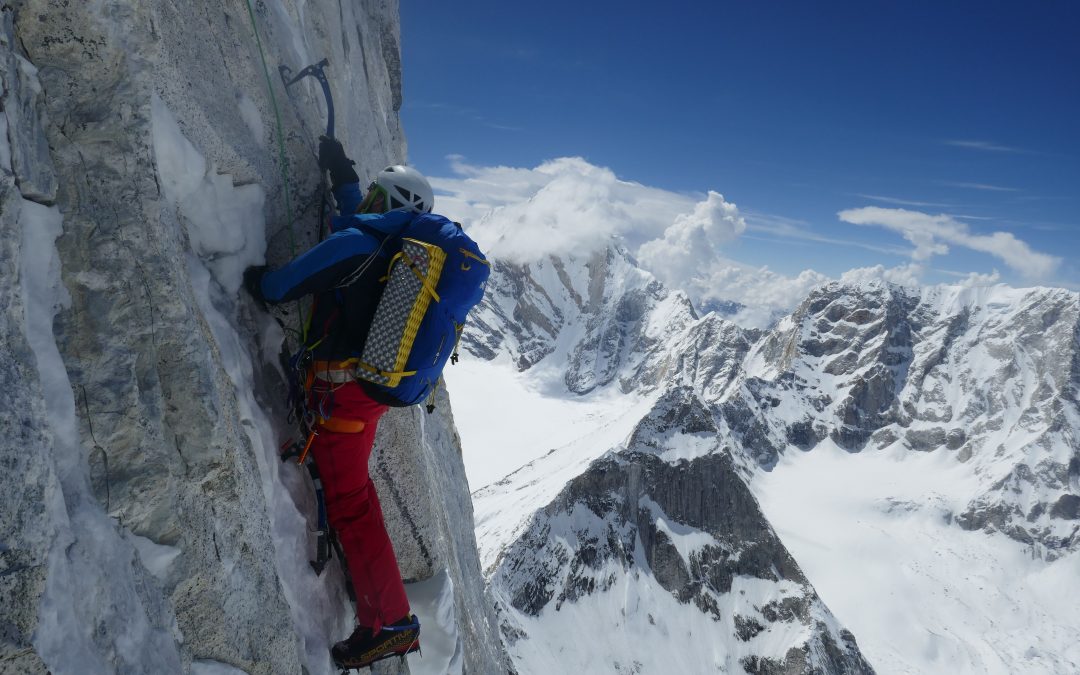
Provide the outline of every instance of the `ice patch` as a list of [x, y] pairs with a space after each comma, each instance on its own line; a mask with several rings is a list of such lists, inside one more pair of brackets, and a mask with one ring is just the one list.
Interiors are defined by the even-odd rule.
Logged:
[[[179, 672], [181, 662], [171, 633], [151, 621], [137, 591], [141, 582], [131, 573], [135, 550], [124, 541], [93, 495], [78, 429], [72, 386], [51, 330], [56, 312], [70, 301], [60, 276], [60, 259], [54, 242], [62, 232], [62, 217], [58, 209], [23, 200], [18, 208], [22, 234], [20, 277], [25, 316], [25, 336], [34, 353], [53, 442], [52, 455], [61, 487], [43, 507], [50, 512], [47, 521], [56, 524], [55, 540], [48, 561], [48, 575], [39, 608], [39, 622], [32, 641], [38, 654], [53, 672], [91, 674], [135, 670], [135, 664], [154, 672]], [[108, 603], [93, 601], [106, 596]], [[85, 630], [92, 624], [97, 630]]]
[[19, 54], [13, 53], [19, 67], [23, 82], [27, 83], [34, 95], [41, 94], [43, 90], [38, 77], [38, 69], [28, 60]]
[[192, 661], [190, 675], [247, 675], [246, 671], [244, 671], [232, 666], [218, 661], [210, 660]]
[[235, 186], [230, 175], [216, 173], [194, 146], [183, 134], [177, 121], [159, 96], [152, 96], [152, 123], [153, 143], [159, 180], [166, 199], [177, 205], [185, 222], [192, 250], [205, 261], [216, 279], [230, 295], [239, 291], [244, 268], [265, 262], [266, 239], [263, 212], [265, 192], [259, 184]]
[[241, 117], [250, 130], [254, 138], [261, 148], [266, 146], [266, 139], [265, 130], [260, 112], [255, 104], [248, 96], [241, 94], [238, 98], [237, 104]]
[[11, 160], [11, 150], [8, 138], [8, 122], [6, 113], [0, 112], [0, 168], [9, 173], [13, 172]]
[[691, 555], [708, 546], [717, 544], [716, 538], [705, 532], [671, 520], [659, 505], [647, 497], [642, 497], [639, 501], [639, 505], [648, 508], [653, 517], [657, 529], [667, 535], [667, 536], [689, 568], [691, 560]]
[[229, 307], [230, 297], [223, 297], [221, 287], [215, 284], [207, 267], [193, 255], [188, 262], [188, 273], [196, 299], [218, 346], [226, 373], [235, 386], [239, 415], [256, 457], [263, 491], [267, 505], [275, 551], [275, 561], [283, 592], [292, 612], [294, 626], [303, 641], [308, 671], [318, 673], [331, 672], [329, 645], [351, 631], [351, 610], [338, 582], [325, 572], [322, 578], [315, 576], [307, 562], [310, 553], [307, 520], [297, 509], [295, 501], [286, 485], [297, 491], [310, 490], [296, 465], [283, 465], [278, 458], [274, 425], [254, 400], [252, 359], [232, 322], [218, 307]]
[[421, 622], [421, 644], [424, 655], [413, 654], [408, 657], [410, 674], [415, 675], [451, 675], [463, 673], [463, 646], [459, 635], [454, 598], [453, 580], [445, 569], [428, 580], [407, 585], [406, 590], [412, 610]]
[[173, 562], [180, 554], [181, 550], [176, 547], [158, 544], [145, 537], [129, 533], [128, 539], [134, 546], [139, 555], [139, 559], [145, 569], [158, 579], [163, 581], [167, 580], [168, 574]]
[[[263, 208], [265, 191], [258, 185], [234, 186], [229, 176], [216, 174], [182, 132], [170, 110], [155, 96], [152, 102], [153, 142], [159, 177], [166, 199], [176, 204], [185, 223], [192, 248], [187, 267], [193, 295], [217, 345], [223, 367], [235, 388], [238, 414], [256, 457], [269, 516], [279, 580], [298, 634], [303, 643], [305, 666], [310, 673], [332, 672], [328, 645], [348, 633], [352, 615], [339, 581], [332, 572], [316, 578], [308, 563], [308, 522], [296, 505], [309, 488], [300, 472], [282, 473], [292, 467], [283, 467], [278, 459], [275, 427], [255, 401], [252, 357], [235, 326], [235, 300], [245, 267], [264, 262], [265, 244]], [[260, 335], [271, 329], [261, 326]], [[274, 321], [264, 315], [264, 323]]]

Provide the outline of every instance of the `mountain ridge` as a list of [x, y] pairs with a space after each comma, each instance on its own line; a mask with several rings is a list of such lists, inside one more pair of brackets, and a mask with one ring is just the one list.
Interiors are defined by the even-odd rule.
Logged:
[[[501, 480], [475, 491], [482, 557], [496, 595], [502, 598], [504, 635], [527, 635], [529, 631], [506, 621], [521, 596], [500, 587], [519, 588], [500, 571], [526, 560], [545, 527], [536, 515], [561, 505], [562, 518], [578, 512], [559, 489], [632, 448], [651, 446], [656, 457], [676, 465], [721, 452], [708, 438], [728, 447], [734, 472], [753, 489], [757, 475], [775, 470], [786, 452], [808, 452], [828, 441], [851, 453], [944, 453], [968, 475], [942, 503], [941, 517], [958, 530], [1003, 534], [1048, 563], [1078, 550], [1077, 475], [1080, 470], [1080, 444], [1070, 430], [1076, 428], [1079, 294], [1061, 289], [932, 287], [916, 289], [879, 281], [823, 284], [768, 330], [745, 329], [712, 312], [698, 318], [692, 307], [667, 324], [658, 303], [646, 304], [633, 322], [618, 325], [630, 334], [615, 338], [603, 332], [619, 322], [601, 323], [581, 307], [617, 307], [626, 288], [621, 279], [636, 265], [629, 255], [614, 245], [603, 254], [611, 263], [605, 267], [581, 265], [582, 257], [549, 258], [543, 264], [563, 270], [559, 275], [533, 276], [530, 264], [515, 263], [518, 288], [531, 286], [555, 304], [544, 280], [590, 275], [576, 283], [606, 297], [598, 301], [557, 308], [559, 319], [546, 322], [537, 302], [526, 313], [532, 326], [547, 325], [546, 345], [527, 359], [514, 359], [518, 343], [505, 339], [489, 341], [479, 357], [507, 354], [518, 369], [537, 372], [549, 393], [556, 390], [560, 374], [568, 401], [606, 391], [635, 395], [641, 422], [624, 426], [624, 440], [603, 448], [580, 442], [557, 448]], [[499, 321], [514, 321], [519, 295], [505, 292], [497, 262], [490, 302], [500, 304], [498, 312], [482, 310], [480, 327], [495, 327], [500, 336], [513, 335], [515, 327], [501, 328]], [[581, 363], [603, 363], [608, 369], [592, 388], [578, 389]], [[653, 426], [661, 409], [670, 422], [684, 423], [687, 432], [659, 434]], [[682, 296], [639, 277], [637, 288], [653, 288], [651, 298]], [[511, 648], [520, 663], [529, 662], [527, 641]], [[528, 517], [530, 496], [543, 507]], [[640, 346], [637, 354], [615, 346]], [[572, 551], [562, 556], [566, 564], [575, 559]]]

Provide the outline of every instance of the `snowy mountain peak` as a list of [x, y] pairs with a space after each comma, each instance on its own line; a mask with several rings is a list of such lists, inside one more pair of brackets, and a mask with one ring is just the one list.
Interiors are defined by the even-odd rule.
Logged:
[[[524, 532], [502, 555], [492, 577], [492, 589], [502, 606], [503, 628], [513, 653], [534, 672], [550, 672], [539, 652], [543, 645], [560, 644], [559, 667], [622, 672], [874, 672], [863, 659], [851, 634], [840, 627], [768, 524], [728, 452], [720, 446], [708, 413], [694, 395], [685, 390], [662, 398], [635, 431], [628, 448], [605, 455], [572, 480], [552, 502], [537, 512]], [[597, 631], [607, 636], [598, 643]]]
[[[825, 512], [848, 492], [860, 526], [858, 537], [944, 542], [944, 566], [966, 558], [969, 550], [1011, 550], [1043, 564], [1080, 552], [1080, 331], [1080, 295], [1058, 288], [912, 288], [881, 282], [824, 284], [768, 331], [746, 330], [713, 313], [698, 318], [682, 299], [632, 270], [633, 259], [617, 256], [600, 264], [561, 258], [560, 275], [579, 278], [577, 298], [567, 291], [541, 314], [550, 326], [538, 359], [524, 364], [530, 382], [548, 382], [540, 390], [568, 405], [587, 406], [581, 428], [518, 471], [474, 494], [481, 546], [515, 662], [533, 673], [567, 668], [541, 652], [544, 644], [567, 644], [563, 656], [576, 667], [632, 672], [671, 672], [673, 664], [656, 660], [644, 644], [706, 660], [674, 663], [681, 671], [781, 672], [791, 654], [843, 654], [841, 661], [811, 661], [827, 672], [858, 672], [864, 665], [836, 621], [814, 603], [815, 593], [783, 544], [765, 545], [772, 532], [750, 491], [770, 496], [765, 512], [808, 527], [803, 513]], [[871, 612], [858, 615], [843, 588], [852, 585], [869, 594], [871, 587], [838, 582], [829, 588], [862, 623], [878, 655], [889, 665], [929, 662], [897, 654], [892, 628]], [[515, 316], [529, 315], [515, 293], [500, 291], [484, 320], [498, 329], [501, 353], [515, 353]], [[952, 650], [965, 673], [1039, 661], [990, 646], [990, 656], [964, 657], [964, 644]], [[785, 621], [803, 626], [798, 640], [778, 629], [770, 600], [732, 601], [784, 590], [803, 599]], [[789, 525], [788, 534], [828, 582], [833, 567], [848, 569]], [[585, 657], [580, 639], [598, 625], [609, 635], [635, 636]], [[916, 557], [927, 587], [965, 593], [954, 578], [943, 582], [932, 570], [939, 562]], [[570, 283], [544, 284], [537, 270], [517, 267], [515, 274], [553, 300]], [[716, 637], [715, 662], [677, 641], [690, 632]], [[644, 292], [631, 321], [613, 321], [628, 288]], [[805, 465], [829, 467], [795, 484], [781, 475]], [[616, 394], [627, 396], [617, 414], [597, 406]], [[829, 523], [809, 523], [812, 538], [831, 539]], [[1051, 626], [1066, 609], [1037, 614], [1039, 626]], [[703, 517], [714, 495], [716, 485], [729, 501]], [[965, 621], [982, 621], [967, 594]], [[753, 527], [734, 526], [743, 516], [762, 519]], [[756, 567], [738, 567], [764, 549]], [[1054, 639], [1060, 646], [1076, 633], [1066, 630]], [[935, 613], [926, 623], [942, 629]], [[925, 642], [914, 635], [904, 645]]]
[[625, 249], [612, 245], [583, 258], [550, 256], [537, 262], [523, 263], [496, 262], [486, 297], [471, 319], [463, 341], [468, 350], [483, 358], [509, 358], [519, 370], [527, 370], [543, 362], [558, 372], [535, 372], [536, 377], [580, 395], [615, 382], [624, 389], [657, 384], [644, 374], [649, 366], [647, 356], [664, 346], [671, 335], [698, 319], [686, 295], [668, 290], [650, 274], [640, 269]]

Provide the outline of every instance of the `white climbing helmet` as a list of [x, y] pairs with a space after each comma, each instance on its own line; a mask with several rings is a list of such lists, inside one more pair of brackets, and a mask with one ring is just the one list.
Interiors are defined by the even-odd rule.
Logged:
[[432, 211], [434, 199], [433, 191], [427, 179], [417, 170], [403, 165], [393, 165], [382, 170], [371, 185], [365, 198], [358, 209], [359, 213], [383, 213], [400, 210], [412, 211], [418, 213], [426, 213]]

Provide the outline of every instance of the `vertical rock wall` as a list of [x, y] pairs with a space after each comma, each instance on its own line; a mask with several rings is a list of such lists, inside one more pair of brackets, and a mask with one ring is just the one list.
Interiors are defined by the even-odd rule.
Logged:
[[[3, 4], [0, 62], [6, 143], [0, 143], [0, 383], [5, 393], [0, 425], [0, 495], [0, 672], [195, 672], [227, 666], [251, 673], [321, 672], [329, 667], [325, 643], [346, 631], [339, 578], [289, 578], [306, 563], [308, 541], [286, 536], [303, 529], [310, 496], [297, 471], [286, 473], [268, 453], [288, 430], [278, 417], [281, 381], [272, 366], [251, 364], [256, 332], [273, 355], [276, 329], [238, 293], [241, 256], [253, 246], [248, 225], [265, 221], [268, 262], [279, 263], [315, 241], [322, 188], [313, 148], [325, 120], [321, 93], [310, 78], [287, 97], [275, 70], [280, 62], [297, 69], [326, 56], [337, 110], [337, 131], [364, 178], [405, 155], [398, 115], [401, 76], [396, 2], [307, 2], [288, 0], [205, 2], [28, 0]], [[436, 415], [421, 435], [419, 411], [400, 411], [386, 417], [378, 449], [380, 494], [400, 493], [409, 511], [386, 508], [406, 578], [421, 580], [445, 570], [454, 586], [462, 658], [470, 672], [496, 672], [505, 664], [483, 587], [472, 534], [471, 507], [450, 416]], [[221, 202], [184, 203], [162, 166], [159, 124], [175, 124], [206, 171], [201, 180]], [[49, 306], [44, 343], [30, 327], [42, 296], [29, 291], [54, 238], [56, 263], [43, 281], [63, 303]], [[230, 200], [246, 187], [263, 207], [237, 211]], [[240, 384], [258, 381], [266, 417]], [[201, 208], [221, 221], [218, 229], [190, 221]], [[59, 236], [38, 232], [52, 222]], [[294, 307], [281, 320], [295, 326]]]
[[3, 477], [3, 506], [0, 510], [0, 673], [46, 672], [31, 643], [38, 621], [38, 601], [45, 588], [48, 557], [54, 530], [42, 515], [45, 505], [54, 502], [60, 489], [55, 465], [42, 450], [53, 444], [42, 388], [26, 328], [26, 305], [21, 278], [23, 254], [23, 206], [29, 196], [48, 203], [55, 199], [55, 184], [39, 111], [41, 99], [38, 82], [29, 63], [17, 53], [12, 10], [4, 7], [0, 29], [0, 77], [2, 81], [0, 153], [0, 388], [4, 392], [0, 417], [0, 473]]

